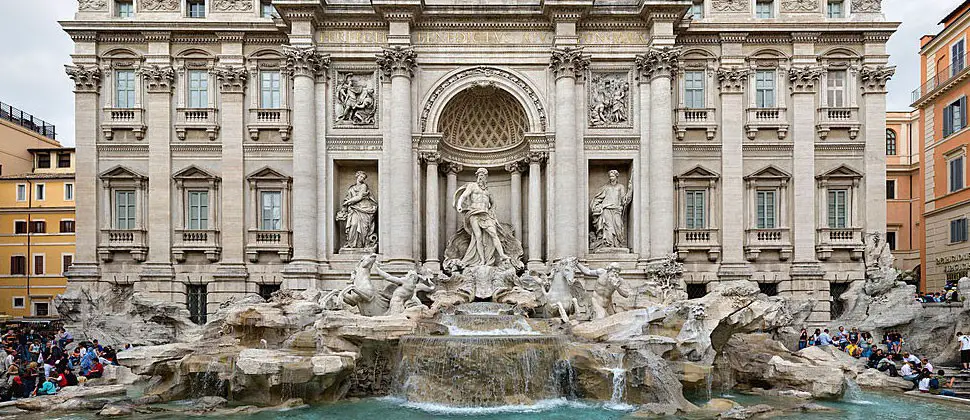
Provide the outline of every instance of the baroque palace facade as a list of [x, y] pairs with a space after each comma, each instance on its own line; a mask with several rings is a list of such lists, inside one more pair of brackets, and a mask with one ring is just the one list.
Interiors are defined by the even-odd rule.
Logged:
[[77, 45], [68, 73], [76, 83], [78, 248], [69, 276], [76, 287], [127, 287], [156, 298], [186, 303], [199, 321], [232, 296], [285, 288], [334, 290], [347, 284], [347, 273], [365, 253], [378, 252], [386, 269], [399, 272], [421, 264], [433, 271], [450, 259], [448, 241], [462, 224], [454, 195], [485, 170], [496, 216], [521, 243], [522, 265], [537, 272], [559, 258], [575, 256], [595, 268], [617, 263], [634, 286], [642, 283], [651, 264], [671, 255], [685, 263], [688, 292], [696, 297], [712, 282], [742, 278], [761, 282], [764, 292], [818, 300], [812, 322], [828, 320], [833, 292], [865, 276], [865, 235], [886, 232], [885, 83], [892, 76], [885, 45], [897, 24], [885, 22], [879, 0], [539, 0], [499, 1], [412, 0], [82, 0], [75, 19], [62, 23]]

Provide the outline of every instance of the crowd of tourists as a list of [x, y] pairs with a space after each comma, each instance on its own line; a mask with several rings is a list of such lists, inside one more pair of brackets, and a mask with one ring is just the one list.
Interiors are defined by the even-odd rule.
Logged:
[[957, 283], [953, 281], [948, 281], [947, 283], [941, 291], [933, 292], [928, 291], [924, 294], [917, 293], [915, 296], [915, 300], [920, 303], [944, 303], [961, 302], [959, 293]]
[[[955, 396], [953, 390], [954, 378], [946, 376], [945, 370], [936, 368], [926, 357], [921, 357], [904, 350], [906, 340], [898, 330], [888, 330], [878, 340], [868, 332], [854, 327], [848, 330], [841, 326], [833, 333], [828, 329], [817, 329], [811, 334], [802, 328], [798, 343], [798, 350], [813, 346], [833, 346], [855, 358], [866, 360], [867, 368], [876, 369], [893, 377], [900, 377], [914, 383], [920, 392], [949, 396]], [[961, 349], [962, 372], [970, 372], [970, 337], [960, 332], [957, 334]]]
[[99, 345], [98, 340], [75, 343], [72, 335], [62, 328], [54, 332], [45, 332], [24, 328], [8, 330], [0, 339], [5, 353], [0, 355], [0, 402], [43, 395], [55, 395], [61, 388], [77, 385], [87, 380], [102, 377], [105, 365], [116, 365], [116, 350], [108, 346]]

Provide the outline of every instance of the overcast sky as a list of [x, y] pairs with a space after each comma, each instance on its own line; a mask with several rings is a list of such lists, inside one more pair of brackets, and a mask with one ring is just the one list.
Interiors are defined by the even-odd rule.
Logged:
[[[3, 4], [0, 10], [0, 101], [21, 109], [56, 126], [59, 140], [66, 145], [74, 145], [74, 129], [72, 84], [63, 71], [63, 65], [69, 63], [73, 47], [70, 39], [60, 28], [56, 21], [72, 18], [76, 8], [76, 0], [38, 0], [24, 1], [0, 0]], [[887, 20], [904, 22], [888, 44], [892, 64], [898, 66], [896, 76], [890, 81], [889, 110], [907, 110], [910, 102], [910, 92], [919, 85], [918, 43], [921, 35], [938, 33], [940, 29], [937, 24], [947, 13], [959, 4], [962, 0], [883, 0]]]

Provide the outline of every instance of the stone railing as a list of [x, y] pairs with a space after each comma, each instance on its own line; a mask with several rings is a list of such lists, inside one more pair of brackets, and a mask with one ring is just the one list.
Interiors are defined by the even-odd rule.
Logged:
[[683, 140], [686, 136], [687, 130], [704, 130], [708, 140], [712, 140], [715, 136], [718, 124], [716, 117], [716, 110], [712, 108], [680, 108], [676, 110], [677, 119], [675, 128], [678, 140]]
[[178, 108], [176, 111], [176, 121], [174, 125], [176, 130], [177, 137], [181, 140], [185, 140], [187, 130], [204, 130], [207, 134], [209, 140], [215, 140], [219, 131], [218, 116], [218, 110], [213, 108]]
[[144, 110], [140, 108], [103, 108], [101, 128], [104, 136], [106, 140], [112, 140], [115, 130], [131, 130], [137, 140], [143, 139], [147, 127], [144, 120]]
[[291, 231], [276, 230], [249, 230], [247, 233], [247, 240], [246, 253], [249, 260], [254, 263], [259, 261], [259, 253], [274, 253], [278, 254], [281, 261], [288, 262], [292, 253], [292, 235]]
[[144, 261], [147, 253], [147, 232], [142, 229], [133, 229], [129, 230], [117, 229], [106, 229], [101, 231], [100, 243], [98, 247], [98, 252], [102, 261], [107, 262], [112, 261], [115, 253], [124, 252], [129, 252], [134, 260], [140, 262]]
[[677, 255], [679, 260], [686, 260], [691, 251], [707, 252], [709, 261], [716, 261], [719, 257], [721, 250], [718, 236], [720, 231], [716, 229], [678, 229], [676, 233], [676, 245]]
[[864, 249], [864, 245], [862, 228], [819, 228], [817, 234], [817, 242], [816, 251], [820, 260], [827, 260], [831, 255], [834, 250], [848, 250], [853, 260], [861, 259]]
[[848, 130], [850, 139], [857, 139], [861, 125], [859, 118], [859, 107], [823, 107], [818, 109], [818, 133], [820, 138], [824, 140], [832, 129], [844, 129]]
[[179, 262], [185, 262], [185, 254], [189, 252], [199, 252], [204, 253], [209, 262], [215, 262], [219, 260], [221, 251], [220, 240], [220, 232], [214, 229], [200, 230], [193, 230], [183, 229], [175, 231], [175, 242], [172, 248], [173, 259]]
[[283, 141], [290, 139], [291, 123], [290, 110], [281, 108], [251, 108], [247, 127], [252, 140], [258, 140], [260, 130], [271, 130], [278, 131]]
[[790, 126], [788, 122], [787, 108], [747, 108], [746, 113], [745, 129], [749, 139], [755, 139], [759, 130], [776, 130], [778, 139], [784, 139], [787, 135]]
[[791, 231], [787, 228], [775, 228], [773, 229], [747, 229], [745, 235], [745, 251], [746, 259], [752, 262], [756, 261], [762, 252], [767, 250], [778, 251], [779, 260], [786, 261], [791, 257], [793, 247], [791, 239]]

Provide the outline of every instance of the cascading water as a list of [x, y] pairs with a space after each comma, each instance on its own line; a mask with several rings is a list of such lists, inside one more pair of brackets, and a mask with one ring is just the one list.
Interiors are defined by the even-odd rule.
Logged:
[[622, 404], [623, 402], [624, 391], [626, 384], [626, 369], [622, 368], [614, 368], [610, 370], [612, 377], [612, 391], [610, 403], [613, 404]]

